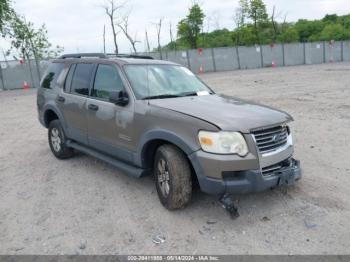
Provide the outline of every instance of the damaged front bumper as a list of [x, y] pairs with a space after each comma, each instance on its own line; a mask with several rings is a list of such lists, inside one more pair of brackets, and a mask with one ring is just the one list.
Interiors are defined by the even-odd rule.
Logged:
[[[206, 193], [213, 194], [218, 194], [218, 195], [227, 193], [236, 194], [241, 194], [265, 191], [265, 190], [279, 186], [288, 185], [292, 185], [301, 178], [302, 174], [300, 166], [300, 161], [294, 159], [290, 156], [279, 163], [281, 166], [280, 168], [267, 173], [257, 167], [254, 169], [242, 171], [222, 171], [227, 170], [226, 167], [219, 169], [225, 164], [215, 166], [216, 170], [221, 173], [222, 178], [215, 178], [211, 176], [206, 167], [203, 166], [198, 158], [192, 155], [190, 158], [196, 173], [201, 190]], [[251, 160], [247, 159], [247, 164], [251, 164]], [[213, 166], [210, 170], [214, 170]]]
[[292, 158], [284, 161], [286, 164], [282, 168], [278, 170], [265, 175], [259, 170], [242, 171], [237, 174], [233, 176], [225, 176], [222, 182], [224, 185], [224, 192], [227, 193], [238, 194], [254, 192], [260, 192], [272, 188], [285, 185], [286, 186], [292, 185], [301, 178], [301, 173], [300, 162]]

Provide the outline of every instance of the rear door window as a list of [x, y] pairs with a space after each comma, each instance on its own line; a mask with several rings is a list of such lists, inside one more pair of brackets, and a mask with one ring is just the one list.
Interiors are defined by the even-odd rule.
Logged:
[[58, 77], [62, 71], [64, 67], [64, 64], [62, 63], [51, 63], [46, 71], [45, 75], [41, 83], [41, 87], [47, 89], [52, 89], [55, 85], [57, 82]]
[[72, 81], [71, 87], [70, 89], [72, 94], [87, 96], [89, 95], [89, 89], [91, 76], [94, 65], [92, 64], [77, 64], [75, 70], [74, 75]]

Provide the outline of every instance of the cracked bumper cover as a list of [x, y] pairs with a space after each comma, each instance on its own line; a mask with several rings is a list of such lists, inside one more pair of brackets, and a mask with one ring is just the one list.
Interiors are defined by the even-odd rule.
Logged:
[[[209, 194], [225, 194], [223, 193], [240, 194], [251, 193], [264, 191], [271, 188], [284, 185], [292, 185], [296, 181], [300, 179], [302, 174], [300, 166], [300, 161], [294, 159], [290, 156], [286, 159], [289, 164], [276, 171], [264, 176], [263, 176], [255, 156], [249, 154], [244, 159], [240, 158], [239, 160], [232, 156], [210, 156], [206, 153], [202, 151], [198, 151], [189, 156], [195, 171], [202, 191]], [[233, 170], [228, 170], [228, 165], [232, 167]], [[213, 176], [213, 172], [215, 172], [215, 177]], [[208, 156], [211, 159], [208, 161]]]

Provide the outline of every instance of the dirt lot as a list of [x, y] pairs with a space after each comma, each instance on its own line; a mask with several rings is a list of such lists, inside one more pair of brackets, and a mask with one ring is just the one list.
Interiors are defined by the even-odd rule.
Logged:
[[[160, 204], [151, 178], [136, 179], [123, 175], [105, 163], [81, 154], [70, 160], [60, 161], [54, 158], [48, 147], [46, 130], [37, 121], [35, 90], [0, 92], [0, 254], [160, 254], [344, 254], [350, 251], [350, 63], [333, 64], [207, 74], [202, 77], [219, 93], [223, 93], [261, 102], [288, 111], [296, 120], [293, 125], [296, 157], [301, 160], [304, 173], [303, 179], [285, 194], [280, 190], [238, 197], [240, 217], [232, 221], [215, 198], [198, 192], [194, 195], [192, 204], [184, 210], [169, 213]], [[167, 240], [158, 246], [152, 242], [152, 236], [162, 234]]]

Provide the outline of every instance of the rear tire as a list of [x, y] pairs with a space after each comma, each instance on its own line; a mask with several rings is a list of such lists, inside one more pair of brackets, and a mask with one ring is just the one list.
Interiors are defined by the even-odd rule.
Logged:
[[192, 194], [192, 181], [190, 165], [184, 153], [174, 146], [170, 145], [161, 145], [156, 152], [154, 166], [154, 176], [155, 176], [157, 192], [160, 200], [164, 207], [170, 210], [179, 209], [185, 207], [190, 202]]
[[66, 159], [72, 157], [74, 153], [73, 149], [67, 146], [66, 143], [66, 137], [64, 133], [63, 129], [59, 120], [54, 120], [49, 123], [48, 134], [48, 141], [52, 152], [55, 156], [56, 158], [61, 159]]

